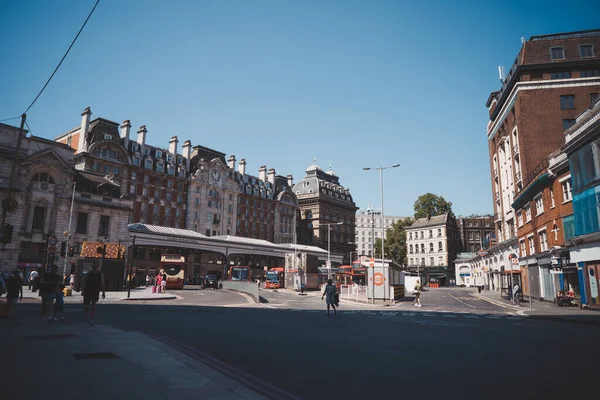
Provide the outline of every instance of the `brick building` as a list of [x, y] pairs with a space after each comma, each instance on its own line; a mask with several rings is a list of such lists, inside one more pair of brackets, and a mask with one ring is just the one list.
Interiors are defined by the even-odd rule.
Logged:
[[494, 217], [490, 215], [482, 216], [458, 217], [457, 222], [459, 228], [461, 241], [461, 251], [468, 253], [476, 253], [481, 249], [486, 247], [484, 243], [495, 242], [494, 229]]
[[[508, 279], [518, 283], [522, 289], [523, 294], [536, 299], [554, 300], [557, 290], [553, 270], [559, 259], [569, 259], [569, 252], [566, 241], [572, 238], [574, 233], [573, 215], [569, 165], [566, 155], [559, 150], [548, 157], [548, 167], [526, 181], [512, 205], [517, 219], [517, 226], [521, 271], [513, 271], [512, 277], [507, 276]], [[570, 273], [564, 275], [578, 293], [577, 275], [575, 270], [569, 268]]]
[[520, 269], [518, 263], [510, 261], [519, 257], [519, 246], [517, 236], [516, 214], [512, 207], [513, 202], [533, 179], [548, 168], [548, 156], [558, 150], [564, 143], [564, 130], [574, 123], [577, 116], [590, 105], [591, 101], [600, 91], [600, 30], [591, 30], [550, 35], [534, 36], [528, 40], [524, 40], [515, 61], [507, 75], [501, 77], [502, 88], [490, 94], [486, 104], [490, 118], [487, 128], [488, 145], [494, 207], [494, 219], [497, 244], [489, 248], [484, 258], [476, 257], [471, 262], [485, 271], [485, 282], [488, 289], [498, 290], [507, 286], [506, 273], [512, 271], [518, 273]]

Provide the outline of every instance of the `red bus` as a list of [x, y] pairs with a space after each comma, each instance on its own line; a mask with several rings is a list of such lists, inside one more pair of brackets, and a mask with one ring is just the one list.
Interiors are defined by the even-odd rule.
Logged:
[[266, 275], [265, 288], [269, 289], [276, 289], [284, 287], [284, 268], [276, 267], [277, 268], [272, 268], [268, 271]]
[[167, 280], [166, 289], [183, 289], [184, 284], [185, 268], [185, 257], [181, 255], [177, 254], [169, 254], [165, 255], [161, 255], [160, 269], [165, 271], [167, 275]]

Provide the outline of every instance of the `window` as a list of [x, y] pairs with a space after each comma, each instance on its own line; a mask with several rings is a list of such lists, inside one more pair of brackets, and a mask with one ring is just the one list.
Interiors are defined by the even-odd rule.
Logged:
[[536, 216], [542, 214], [544, 211], [544, 207], [543, 200], [541, 192], [535, 199], [536, 211]]
[[409, 232], [409, 240], [412, 240], [412, 232]]
[[148, 169], [152, 169], [152, 167], [153, 163], [151, 159], [146, 159], [145, 162], [145, 168]]
[[36, 206], [34, 207], [33, 216], [32, 229], [35, 230], [43, 230], [44, 228], [45, 217], [46, 209], [45, 207]]
[[420, 233], [420, 238], [423, 239], [424, 237], [424, 233], [422, 230]]
[[563, 71], [559, 72], [555, 72], [551, 73], [551, 79], [566, 79], [571, 78], [571, 72], [569, 71]]
[[561, 182], [562, 187], [563, 199], [563, 204], [572, 200], [572, 194], [571, 187], [570, 176], [569, 174], [569, 179], [567, 179]]
[[571, 127], [576, 123], [576, 119], [563, 119], [563, 130], [565, 131], [569, 129]]
[[423, 258], [425, 257], [421, 258], [421, 265], [424, 266], [425, 264], [425, 258]]
[[409, 247], [409, 253], [412, 254], [413, 254], [413, 247], [412, 243]]
[[434, 266], [434, 257], [430, 257], [430, 266]]
[[552, 188], [550, 188], [551, 204], [551, 208], [555, 208], [555, 202], [554, 193]]
[[598, 69], [594, 69], [596, 70], [586, 70], [580, 71], [580, 76], [581, 78], [592, 77], [596, 77], [600, 76], [600, 70]]
[[561, 95], [560, 98], [561, 109], [563, 110], [574, 109], [575, 107], [575, 96], [573, 95]]
[[443, 266], [444, 264], [444, 258], [443, 256], [439, 256], [438, 259], [438, 264], [439, 266]]
[[135, 156], [133, 160], [134, 165], [139, 166], [140, 166], [140, 157], [136, 156]]
[[421, 247], [421, 253], [425, 253], [425, 246], [422, 242]]
[[207, 216], [207, 222], [212, 222], [213, 218], [213, 214], [212, 213], [208, 213]]
[[580, 45], [579, 48], [580, 57], [583, 58], [585, 58], [594, 57], [593, 46], [590, 44], [586, 44], [584, 45]]
[[171, 201], [172, 199], [172, 192], [169, 190], [167, 190], [165, 194], [165, 197], [167, 201]]
[[590, 105], [592, 105], [597, 101], [599, 97], [599, 93], [590, 93]]
[[434, 247], [433, 243], [430, 243], [429, 250], [430, 252], [434, 252]]
[[109, 232], [109, 229], [110, 217], [105, 215], [101, 215], [100, 217], [100, 221], [98, 234], [101, 236], [108, 236]]
[[158, 150], [156, 150], [156, 158], [161, 158], [162, 156], [162, 151]]
[[130, 194], [131, 194], [135, 195], [136, 191], [136, 186], [132, 184], [130, 187]]
[[419, 251], [419, 246], [417, 243], [415, 246], [415, 253], [417, 253], [418, 255]]
[[550, 49], [551, 54], [551, 58], [553, 61], [556, 60], [564, 60], [565, 58], [565, 52], [563, 47], [554, 47]]
[[409, 265], [414, 265], [414, 260], [415, 259], [411, 258], [410, 259]]
[[429, 238], [432, 238], [433, 236], [433, 231], [431, 230], [429, 230]]
[[87, 234], [87, 228], [88, 214], [83, 212], [78, 212], [77, 217], [76, 229], [76, 233], [85, 234]]
[[519, 227], [523, 226], [523, 219], [522, 210], [518, 210], [516, 213], [517, 217], [518, 228]]
[[531, 211], [531, 209], [529, 205], [525, 207], [524, 208], [526, 215], [526, 222], [530, 222], [532, 218]]
[[131, 180], [136, 180], [137, 178], [137, 173], [135, 171], [131, 171]]
[[527, 255], [526, 251], [526, 247], [525, 240], [522, 240], [518, 243], [520, 243], [520, 249], [522, 258], [523, 257]]
[[441, 237], [442, 235], [442, 229], [440, 228], [438, 228], [438, 237]]
[[535, 245], [533, 235], [532, 235], [527, 238], [529, 247], [529, 255], [533, 255], [535, 252]]
[[562, 218], [564, 239], [567, 240], [572, 238], [575, 237], [574, 215], [570, 215]]
[[438, 243], [438, 251], [443, 251], [443, 245], [441, 241], [439, 242]]
[[46, 173], [39, 173], [35, 175], [34, 175], [32, 179], [32, 181], [49, 183], [50, 184], [54, 184], [53, 178]]
[[149, 175], [145, 175], [143, 178], [144, 185], [145, 184], [149, 184]]
[[538, 232], [540, 244], [540, 249], [541, 251], [545, 251], [548, 250], [547, 235], [546, 231], [545, 229]]

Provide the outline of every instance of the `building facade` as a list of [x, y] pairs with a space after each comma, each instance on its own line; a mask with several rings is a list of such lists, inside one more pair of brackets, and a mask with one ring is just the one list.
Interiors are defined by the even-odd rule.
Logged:
[[548, 156], [559, 149], [564, 143], [564, 130], [572, 125], [579, 114], [589, 106], [591, 101], [600, 91], [600, 29], [551, 35], [533, 36], [528, 40], [523, 39], [521, 48], [508, 74], [501, 76], [502, 88], [490, 94], [486, 104], [490, 118], [487, 128], [488, 146], [494, 210], [495, 235], [497, 244], [486, 249], [487, 253], [483, 257], [477, 256], [471, 262], [484, 272], [486, 288], [493, 290], [501, 290], [506, 287], [505, 275], [510, 272], [519, 273], [521, 269], [516, 261], [520, 253], [517, 235], [516, 213], [511, 205], [525, 188], [525, 184], [548, 168]]
[[[524, 295], [537, 299], [553, 300], [557, 293], [554, 270], [555, 264], [554, 260], [567, 257], [569, 253], [566, 241], [573, 237], [573, 214], [571, 201], [570, 176], [568, 161], [566, 155], [559, 150], [548, 157], [548, 169], [540, 171], [537, 176], [533, 176], [530, 181], [524, 182], [524, 188], [515, 199], [512, 205], [517, 219], [517, 223], [519, 250], [519, 263], [521, 271], [514, 271], [507, 281], [506, 286], [512, 281], [518, 283]], [[563, 275], [568, 278], [574, 290], [578, 292], [577, 275]], [[565, 265], [565, 272], [570, 272], [570, 268]]]
[[367, 209], [359, 209], [356, 214], [355, 219], [356, 222], [355, 245], [354, 257], [365, 256], [372, 256], [375, 239], [380, 238], [382, 235], [381, 231], [383, 223], [384, 233], [384, 240], [388, 229], [392, 229], [394, 224], [398, 221], [409, 217], [395, 216], [385, 216], [382, 218], [381, 213], [374, 212], [370, 207]]
[[426, 218], [421, 218], [415, 221], [410, 227], [406, 228], [408, 268], [410, 272], [418, 272], [424, 284], [434, 282], [447, 286], [454, 277], [454, 262], [461, 245], [460, 232], [455, 218], [448, 213]]
[[600, 282], [598, 278], [600, 271], [600, 198], [600, 133], [600, 99], [596, 99], [595, 103], [586, 111], [577, 117], [575, 125], [565, 132], [566, 143], [562, 149], [568, 158], [571, 173], [570, 186], [572, 190], [572, 205], [574, 217], [574, 227], [573, 238], [569, 240], [572, 245], [569, 249], [570, 262], [566, 265], [558, 262], [556, 270], [560, 275], [560, 290], [571, 290], [575, 285], [571, 283], [574, 279], [570, 279], [565, 283], [567, 274], [577, 274], [580, 300], [581, 304], [600, 309], [600, 297], [598, 289]]
[[305, 177], [293, 186], [293, 192], [297, 197], [300, 211], [299, 232], [298, 243], [318, 246], [334, 254], [343, 255], [344, 262], [350, 262], [351, 254], [355, 249], [354, 245], [355, 233], [355, 217], [357, 209], [348, 188], [344, 188], [339, 182], [339, 178], [331, 169], [325, 173], [314, 161], [306, 170]]
[[483, 248], [485, 242], [489, 245], [493, 245], [495, 240], [494, 220], [493, 216], [488, 215], [486, 216], [481, 216], [461, 217], [457, 218], [457, 223], [459, 227], [461, 240], [461, 251], [467, 253], [476, 253]]

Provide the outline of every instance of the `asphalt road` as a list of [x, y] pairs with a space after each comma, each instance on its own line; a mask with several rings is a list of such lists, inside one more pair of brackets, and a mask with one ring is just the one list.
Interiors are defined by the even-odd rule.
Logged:
[[[195, 295], [203, 307], [173, 303], [163, 305], [104, 304], [99, 310], [96, 322], [127, 330], [158, 334], [214, 357], [255, 377], [257, 384], [267, 382], [305, 399], [357, 399], [418, 397], [422, 398], [549, 399], [589, 394], [597, 368], [600, 346], [597, 339], [600, 330], [591, 325], [539, 321], [506, 314], [505, 310], [481, 301], [469, 299], [469, 291], [449, 289], [428, 293], [420, 310], [409, 303], [379, 311], [356, 307], [353, 311], [343, 305], [337, 317], [327, 317], [323, 311], [314, 309], [214, 307], [207, 304], [223, 296], [235, 302], [234, 294], [209, 290], [205, 295], [184, 293], [186, 301], [192, 302]], [[78, 323], [80, 309], [67, 304], [67, 323]], [[20, 310], [24, 318], [36, 314], [33, 305], [22, 304]], [[318, 305], [319, 297], [306, 300]], [[455, 312], [439, 312], [442, 308], [455, 310]]]

